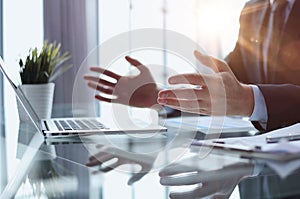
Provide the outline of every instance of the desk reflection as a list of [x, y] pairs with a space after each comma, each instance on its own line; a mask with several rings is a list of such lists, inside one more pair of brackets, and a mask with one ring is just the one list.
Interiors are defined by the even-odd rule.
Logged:
[[[132, 198], [129, 192], [120, 192], [119, 196], [110, 197], [116, 189], [116, 184], [110, 183], [111, 177], [103, 178], [96, 173], [105, 173], [115, 170], [119, 171], [113, 181], [120, 181], [120, 177], [126, 177], [117, 190], [124, 189], [145, 193], [141, 187], [146, 187], [150, 190], [147, 194], [148, 198], [222, 198], [232, 197], [233, 190], [238, 186], [241, 199], [266, 198], [300, 198], [300, 186], [299, 182], [300, 174], [300, 160], [285, 162], [276, 162], [260, 160], [249, 160], [223, 155], [209, 154], [202, 160], [196, 150], [189, 150], [187, 146], [182, 144], [182, 139], [178, 139], [178, 143], [172, 142], [172, 147], [166, 148], [170, 140], [163, 137], [145, 139], [134, 139], [133, 137], [112, 139], [99, 136], [92, 136], [76, 140], [73, 144], [61, 144], [56, 140], [57, 145], [45, 144], [33, 146], [38, 151], [27, 175], [17, 193], [16, 198], [30, 195], [36, 198], [121, 198]], [[21, 123], [18, 138], [17, 158], [23, 157], [28, 145], [36, 131]], [[172, 150], [176, 151], [182, 147], [182, 152], [172, 155]], [[128, 176], [121, 173], [127, 173], [131, 175], [127, 181]], [[152, 197], [154, 193], [160, 197]], [[102, 197], [105, 193], [109, 197]], [[126, 186], [126, 180], [129, 185], [135, 186]]]
[[171, 199], [204, 198], [229, 198], [237, 185], [239, 185], [240, 198], [244, 199], [263, 198], [299, 198], [300, 194], [300, 186], [298, 182], [300, 175], [300, 160], [294, 160], [287, 162], [279, 162], [253, 159], [249, 160], [225, 156], [210, 155], [202, 160], [197, 154], [166, 167], [159, 172], [160, 182], [162, 185], [169, 186], [177, 191], [171, 191], [169, 195]]
[[[44, 197], [51, 198], [64, 198], [69, 195], [73, 193], [74, 195], [77, 191], [79, 183], [77, 176], [66, 168], [61, 165], [53, 160], [36, 160], [32, 168], [28, 174], [28, 176], [25, 182], [26, 185], [26, 181], [29, 185], [30, 183], [32, 193], [31, 193], [33, 197], [40, 198]], [[22, 185], [25, 187], [27, 186]]]
[[[198, 155], [196, 155], [185, 159], [180, 162], [172, 164], [163, 169], [159, 172], [160, 178], [161, 176], [160, 182], [162, 185], [169, 186], [187, 186], [186, 190], [180, 191], [172, 191], [170, 194], [170, 198], [178, 199], [185, 198], [201, 198], [205, 197], [220, 198], [229, 198], [229, 197], [236, 186], [242, 179], [251, 175], [253, 171], [253, 163], [244, 160], [232, 158], [233, 159], [226, 159], [222, 157], [214, 156], [209, 156], [204, 159], [200, 159]], [[192, 185], [193, 189], [188, 187]]]
[[98, 172], [108, 172], [119, 167], [123, 165], [137, 165], [141, 168], [137, 171], [133, 171], [131, 168], [130, 170], [124, 169], [120, 170], [123, 172], [130, 172], [132, 175], [126, 184], [130, 185], [144, 177], [152, 168], [154, 162], [156, 158], [156, 154], [147, 155], [128, 152], [117, 148], [112, 146], [97, 145], [98, 152], [90, 157], [88, 162], [85, 165], [91, 167], [96, 166], [100, 166], [98, 170], [94, 172], [95, 174]]

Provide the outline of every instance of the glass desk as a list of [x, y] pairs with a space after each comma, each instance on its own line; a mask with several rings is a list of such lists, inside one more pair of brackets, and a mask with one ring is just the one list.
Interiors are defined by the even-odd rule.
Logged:
[[[45, 140], [43, 136], [31, 124], [16, 122], [14, 129], [7, 131], [5, 135], [1, 134], [1, 198], [81, 198], [101, 199], [130, 198], [146, 199], [185, 198], [242, 198], [300, 198], [300, 159], [281, 163], [268, 161], [243, 159], [231, 156], [211, 154], [199, 155], [199, 148], [189, 146], [188, 142], [174, 141], [171, 146], [170, 142], [178, 132], [178, 130], [170, 128], [164, 136], [157, 136], [144, 139], [139, 139], [129, 136], [106, 137], [94, 135], [78, 138]], [[54, 116], [69, 116], [71, 112], [64, 106], [58, 104], [54, 110]], [[4, 128], [7, 123], [3, 122]], [[185, 134], [190, 132], [179, 132]]]

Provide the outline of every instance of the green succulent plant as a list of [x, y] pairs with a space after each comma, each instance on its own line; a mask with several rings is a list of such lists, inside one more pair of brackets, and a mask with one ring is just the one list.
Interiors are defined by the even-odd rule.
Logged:
[[67, 63], [71, 56], [68, 52], [61, 53], [61, 44], [56, 42], [50, 43], [47, 41], [45, 41], [42, 48], [40, 53], [37, 48], [31, 49], [29, 50], [29, 54], [26, 58], [25, 63], [21, 58], [19, 61], [20, 71], [20, 75], [22, 84], [42, 84], [52, 82], [65, 72], [73, 66]]

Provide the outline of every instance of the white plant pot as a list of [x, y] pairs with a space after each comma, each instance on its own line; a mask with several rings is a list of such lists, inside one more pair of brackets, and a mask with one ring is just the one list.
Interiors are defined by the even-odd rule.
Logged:
[[[46, 84], [25, 84], [20, 86], [24, 94], [35, 111], [40, 119], [46, 119], [51, 117], [53, 101], [55, 84], [53, 83], [48, 83]], [[29, 117], [18, 100], [18, 104], [19, 116], [21, 121], [25, 121], [29, 119]]]

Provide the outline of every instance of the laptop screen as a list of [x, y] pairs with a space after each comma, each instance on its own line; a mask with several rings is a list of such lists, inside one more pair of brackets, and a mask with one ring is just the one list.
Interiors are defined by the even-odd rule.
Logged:
[[20, 85], [13, 77], [8, 71], [8, 70], [1, 56], [0, 58], [0, 68], [3, 75], [7, 80], [12, 87], [15, 92], [17, 97], [19, 101], [23, 106], [24, 110], [25, 110], [32, 121], [38, 130], [42, 133], [42, 127], [40, 122], [40, 118], [38, 116], [22, 91], [19, 86]]

